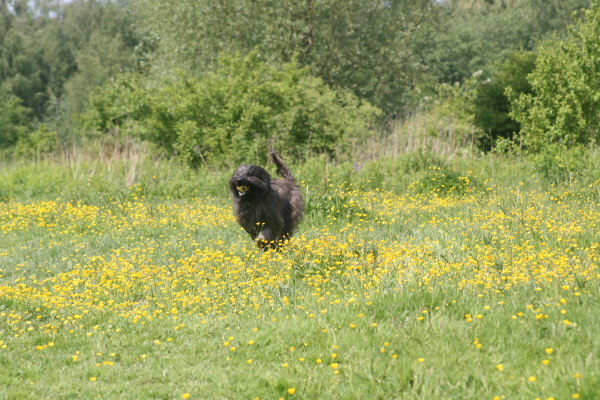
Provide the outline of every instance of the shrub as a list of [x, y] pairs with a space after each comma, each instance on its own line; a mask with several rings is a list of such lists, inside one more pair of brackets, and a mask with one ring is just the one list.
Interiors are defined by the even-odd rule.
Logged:
[[567, 148], [580, 144], [598, 142], [600, 115], [600, 65], [597, 61], [600, 57], [600, 0], [592, 0], [592, 6], [590, 10], [585, 11], [585, 19], [577, 20], [567, 39], [562, 41], [555, 39], [543, 43], [539, 48], [539, 54], [535, 64], [535, 68], [528, 78], [533, 90], [533, 94], [512, 95], [513, 116], [522, 126], [521, 132], [524, 144], [531, 152], [542, 152], [549, 143]]
[[90, 109], [79, 119], [79, 126], [87, 132], [120, 134], [122, 132], [157, 144], [169, 152], [184, 158], [190, 165], [231, 166], [244, 162], [265, 163], [268, 147], [274, 147], [285, 155], [304, 159], [309, 152], [328, 153], [332, 156], [347, 154], [353, 141], [362, 140], [373, 133], [371, 126], [381, 112], [373, 106], [360, 100], [348, 91], [331, 88], [294, 62], [276, 68], [259, 61], [256, 51], [245, 57], [222, 56], [217, 70], [199, 79], [181, 71], [174, 77], [164, 79], [155, 87], [148, 85], [149, 81], [138, 75], [122, 75], [92, 95]]

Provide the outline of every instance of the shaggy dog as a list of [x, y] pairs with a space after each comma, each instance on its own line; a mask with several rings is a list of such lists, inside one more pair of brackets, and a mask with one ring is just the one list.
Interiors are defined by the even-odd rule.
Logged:
[[269, 154], [277, 169], [277, 173], [282, 179], [272, 179], [265, 169], [256, 165], [242, 165], [235, 170], [229, 184], [234, 203], [234, 213], [239, 224], [248, 232], [259, 248], [265, 249], [270, 248], [275, 249], [283, 242], [290, 238], [303, 217], [304, 205], [300, 189], [288, 168], [281, 158], [272, 149]]

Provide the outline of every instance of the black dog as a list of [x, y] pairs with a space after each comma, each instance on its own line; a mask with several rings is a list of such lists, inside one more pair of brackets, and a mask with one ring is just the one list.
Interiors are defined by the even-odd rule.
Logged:
[[272, 179], [265, 169], [256, 165], [242, 165], [236, 169], [229, 183], [230, 189], [234, 202], [234, 213], [239, 224], [248, 232], [259, 248], [276, 248], [283, 242], [290, 238], [303, 217], [304, 205], [300, 189], [288, 168], [281, 158], [272, 149], [269, 154], [277, 168], [277, 172], [283, 179]]

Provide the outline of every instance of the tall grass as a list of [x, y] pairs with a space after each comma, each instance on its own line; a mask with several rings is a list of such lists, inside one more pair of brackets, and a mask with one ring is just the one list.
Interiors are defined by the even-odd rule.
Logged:
[[[74, 145], [32, 158], [11, 159], [7, 158], [0, 160], [0, 199], [34, 199], [48, 197], [72, 198], [92, 202], [122, 196], [134, 185], [139, 185], [147, 195], [186, 198], [202, 195], [226, 195], [223, 184], [231, 171], [226, 171], [201, 168], [196, 169], [190, 168], [176, 158], [169, 157], [149, 144], [126, 140], [120, 144], [114, 140], [88, 142], [83, 145]], [[437, 136], [413, 129], [422, 125], [421, 121], [411, 120], [401, 125], [393, 125], [388, 131], [382, 130], [381, 137], [375, 138], [355, 149], [353, 155], [332, 159], [325, 155], [317, 155], [300, 164], [293, 159], [286, 160], [295, 170], [300, 171], [297, 178], [305, 180], [310, 187], [326, 190], [332, 178], [336, 183], [341, 178], [368, 183], [372, 188], [384, 181], [409, 184], [408, 175], [424, 173], [430, 168], [445, 166], [455, 171], [472, 169], [486, 173], [490, 170], [493, 174], [497, 165], [506, 161], [501, 157], [479, 157], [467, 150], [449, 134], [442, 132]], [[510, 164], [514, 166], [514, 159], [508, 158]]]
[[367, 162], [386, 157], [396, 158], [406, 154], [410, 154], [423, 151], [447, 160], [458, 158], [462, 159], [477, 157], [480, 153], [477, 148], [478, 130], [473, 125], [459, 120], [447, 118], [434, 112], [427, 113], [423, 112], [415, 114], [403, 119], [393, 120], [383, 123], [379, 130], [380, 134], [378, 137], [371, 137], [360, 143], [356, 143], [350, 157], [354, 162]]
[[72, 147], [31, 160], [5, 161], [0, 172], [0, 198], [9, 199], [24, 199], [55, 198], [80, 200], [90, 203], [100, 203], [127, 195], [131, 187], [135, 185], [140, 188], [145, 195], [184, 198], [199, 196], [223, 194], [220, 180], [224, 172], [191, 169], [174, 158], [168, 159], [158, 151], [145, 144], [131, 143], [121, 146], [103, 144], [98, 142], [84, 147]]

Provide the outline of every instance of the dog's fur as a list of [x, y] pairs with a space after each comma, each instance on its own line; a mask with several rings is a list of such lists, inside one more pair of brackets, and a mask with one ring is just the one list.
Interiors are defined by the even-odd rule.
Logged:
[[289, 239], [303, 218], [304, 204], [300, 189], [288, 168], [281, 158], [272, 149], [269, 154], [276, 167], [281, 179], [272, 179], [265, 169], [256, 165], [242, 165], [237, 168], [229, 182], [230, 191], [234, 202], [234, 213], [239, 224], [248, 232], [259, 248], [266, 249], [270, 248], [275, 249], [283, 242]]

